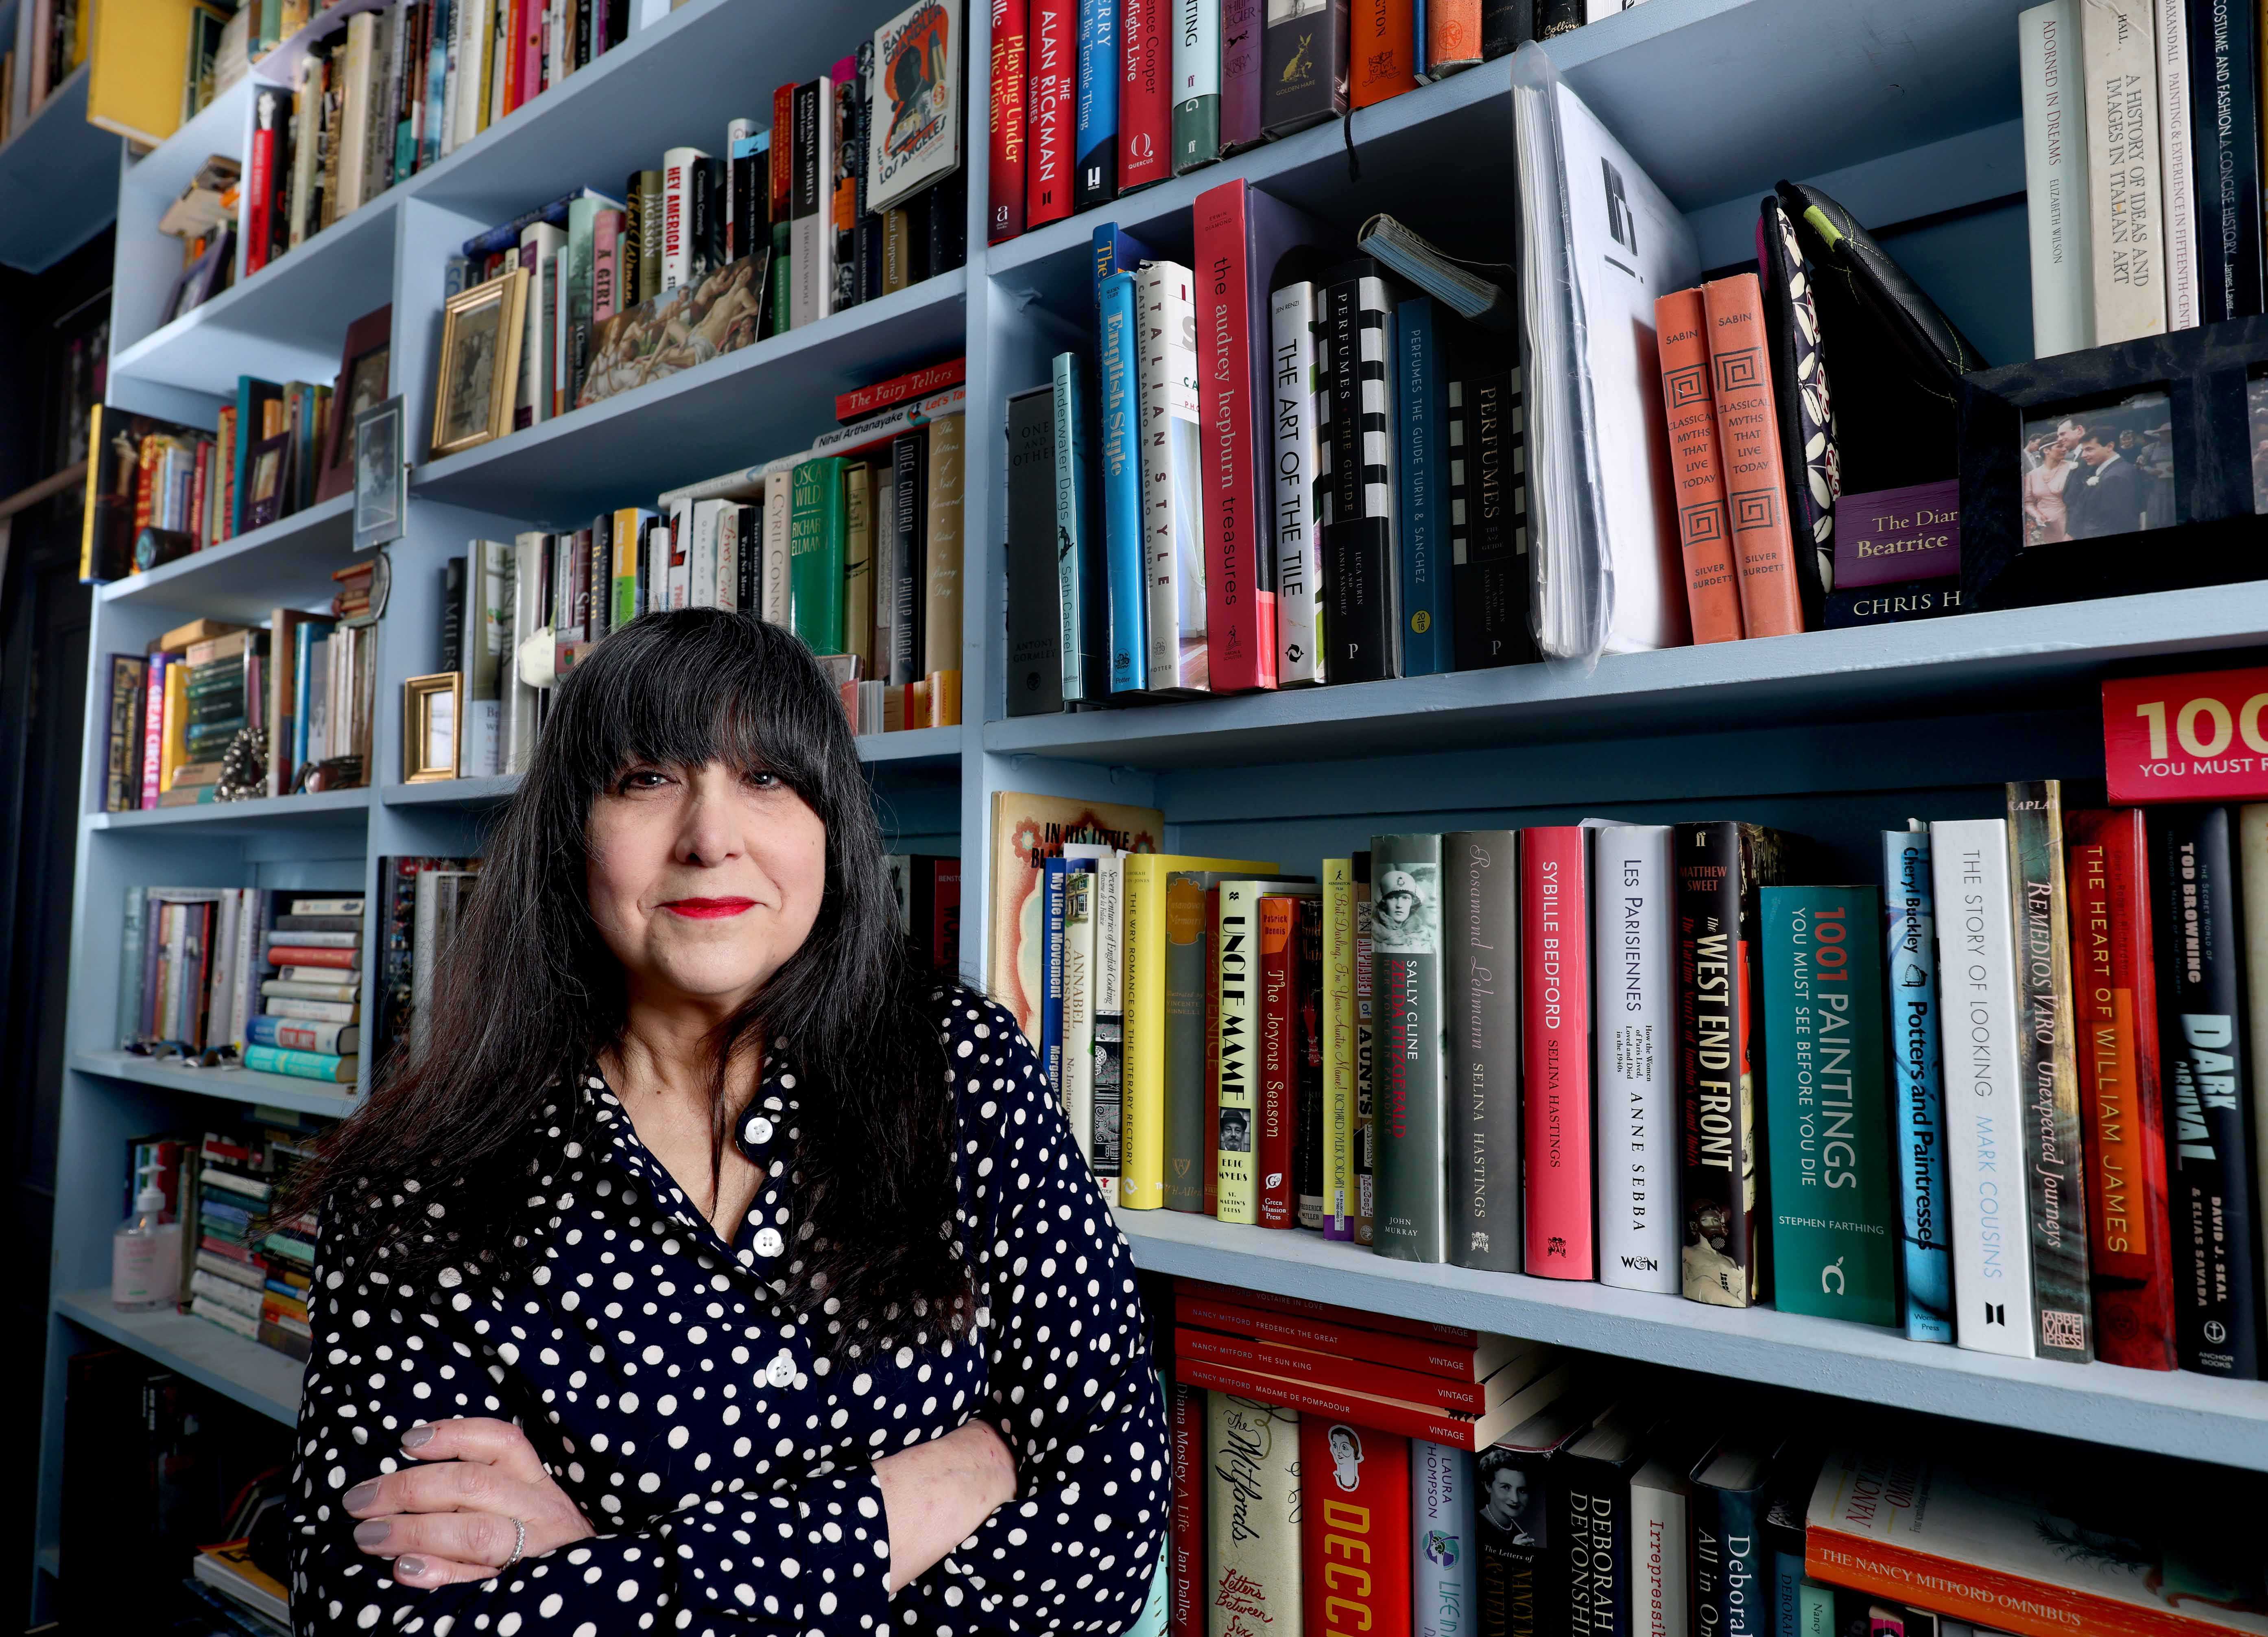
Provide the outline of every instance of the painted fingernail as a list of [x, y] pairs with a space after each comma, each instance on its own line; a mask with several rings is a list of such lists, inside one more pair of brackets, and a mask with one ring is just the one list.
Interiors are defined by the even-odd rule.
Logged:
[[437, 1429], [430, 1425], [416, 1427], [404, 1434], [401, 1440], [401, 1447], [407, 1450], [414, 1450], [421, 1448], [432, 1440]]
[[357, 1485], [346, 1493], [343, 1501], [344, 1506], [350, 1511], [370, 1504], [375, 1499], [379, 1486], [377, 1480], [372, 1479]]
[[365, 1548], [374, 1547], [383, 1543], [391, 1533], [391, 1522], [380, 1519], [358, 1523], [352, 1533], [357, 1545]]
[[417, 1556], [405, 1556], [397, 1559], [395, 1564], [397, 1578], [405, 1579], [424, 1575], [427, 1567], [426, 1560]]

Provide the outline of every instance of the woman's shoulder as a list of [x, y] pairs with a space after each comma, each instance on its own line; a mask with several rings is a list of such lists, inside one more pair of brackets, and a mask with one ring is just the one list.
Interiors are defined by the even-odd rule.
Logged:
[[1042, 1099], [1048, 1088], [1039, 1057], [1011, 1013], [996, 1000], [954, 981], [939, 979], [932, 993], [930, 1006], [944, 1052], [947, 1072], [965, 1122], [973, 1113], [981, 1115], [988, 1125], [997, 1125], [1001, 1102]]

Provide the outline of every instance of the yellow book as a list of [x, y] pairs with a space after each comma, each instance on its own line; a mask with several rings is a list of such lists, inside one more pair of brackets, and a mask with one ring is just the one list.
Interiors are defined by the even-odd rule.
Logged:
[[1327, 1238], [1352, 1240], [1356, 1211], [1354, 1149], [1355, 1079], [1354, 920], [1352, 859], [1344, 858], [1322, 860], [1322, 1173], [1324, 1232]]
[[1130, 853], [1124, 860], [1123, 992], [1125, 1015], [1123, 1087], [1123, 1152], [1119, 1204], [1131, 1209], [1161, 1209], [1165, 1201], [1166, 1131], [1167, 878], [1174, 872], [1219, 872], [1241, 875], [1268, 875], [1278, 872], [1273, 862], [1151, 853]]
[[[74, 46], [74, 60], [91, 58], [86, 119], [91, 124], [152, 146], [172, 135], [180, 123], [194, 8], [189, 0], [102, 0], [99, 5], [80, 4], [77, 11], [80, 31]], [[92, 12], [92, 36], [86, 33]]]
[[108, 468], [103, 457], [105, 450], [103, 424], [106, 407], [99, 403], [91, 406], [83, 505], [79, 578], [83, 583], [92, 583], [95, 577], [94, 546], [98, 520], [103, 516], [101, 485]]
[[162, 704], [160, 793], [173, 789], [177, 771], [186, 761], [186, 731], [188, 713], [187, 691], [189, 667], [183, 663], [173, 663], [166, 667]]

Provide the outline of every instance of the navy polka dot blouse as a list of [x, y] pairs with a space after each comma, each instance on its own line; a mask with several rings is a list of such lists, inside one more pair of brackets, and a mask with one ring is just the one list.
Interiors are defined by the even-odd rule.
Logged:
[[[609, 1637], [616, 1633], [1121, 1633], [1137, 1619], [1159, 1559], [1169, 1492], [1162, 1405], [1130, 1257], [1028, 1043], [1001, 1008], [957, 992], [939, 997], [959, 1130], [954, 1241], [974, 1272], [976, 1328], [955, 1339], [916, 1326], [885, 1352], [855, 1343], [831, 1360], [832, 1306], [798, 1318], [783, 1298], [809, 1225], [792, 1220], [784, 1184], [795, 1161], [799, 1092], [792, 1064], [777, 1050], [735, 1137], [766, 1180], [728, 1246], [639, 1140], [626, 1113], [596, 1072], [561, 1094], [586, 1099], [604, 1140], [568, 1146], [561, 1172], [545, 1181], [551, 1213], [522, 1272], [446, 1269], [428, 1289], [398, 1285], [336, 1225], [328, 1225], [309, 1307], [313, 1341], [298, 1424], [291, 1599], [298, 1632]], [[461, 1416], [514, 1419], [599, 1535], [525, 1560], [495, 1579], [420, 1590], [396, 1582], [389, 1562], [357, 1549], [341, 1499], [354, 1485], [403, 1465], [399, 1436], [418, 1423]], [[966, 1542], [893, 1598], [884, 1587], [890, 1548], [873, 1459], [944, 1434], [979, 1414], [1001, 1427], [1016, 1458], [1020, 1491]]]

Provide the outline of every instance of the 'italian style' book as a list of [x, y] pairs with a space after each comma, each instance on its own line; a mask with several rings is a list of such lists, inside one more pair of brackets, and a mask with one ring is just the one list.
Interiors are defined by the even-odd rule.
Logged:
[[1600, 824], [1592, 829], [1591, 869], [1597, 1223], [1600, 1282], [1624, 1288], [1676, 1293], [1682, 1288], [1678, 1189], [1678, 1080], [1675, 1006], [1675, 945], [1671, 890], [1672, 832], [1669, 826]]
[[1206, 1419], [1206, 1489], [1204, 1508], [1209, 1543], [1204, 1603], [1211, 1637], [1227, 1637], [1230, 1633], [1291, 1632], [1300, 1624], [1304, 1596], [1301, 1544], [1300, 1412], [1218, 1390], [1210, 1393]]
[[1420, 1439], [1410, 1442], [1410, 1637], [1465, 1637], [1476, 1628], [1476, 1579], [1473, 1458], [1465, 1452]]
[[[1411, 1441], [1345, 1420], [1310, 1413], [1302, 1416], [1299, 1428], [1304, 1608], [1303, 1631], [1365, 1633], [1379, 1637], [1410, 1637], [1411, 1615]], [[1366, 1571], [1359, 1575], [1344, 1572], [1351, 1564]]]
[[1781, 456], [1777, 436], [1778, 417], [1766, 344], [1761, 285], [1754, 272], [1710, 282], [1704, 290], [1719, 459], [1734, 561], [1737, 564], [1743, 633], [1750, 638], [1801, 632], [1804, 623]]
[[1442, 838], [1437, 835], [1392, 835], [1371, 838], [1375, 898], [1371, 926], [1380, 1040], [1376, 1117], [1378, 1133], [1374, 1249], [1403, 1261], [1441, 1262], [1447, 1257], [1448, 1211], [1444, 1192], [1449, 1095], [1445, 1032], [1447, 1025], [1442, 953]]
[[1506, 1273], [1521, 1271], [1518, 875], [1515, 833], [1507, 830], [1449, 832], [1442, 837], [1442, 943], [1447, 1015], [1449, 1261], [1458, 1265]]
[[1929, 833], [1917, 820], [1910, 830], [1882, 832], [1885, 932], [1886, 1026], [1895, 1125], [1904, 1328], [1909, 1340], [1946, 1343], [1953, 1341], [1952, 1268], [1946, 1161], [1947, 1137], [1942, 1087], [1938, 962]]
[[1578, 826], [1529, 828], [1520, 835], [1521, 996], [1525, 1225], [1523, 1271], [1533, 1276], [1585, 1280], [1595, 1277], [1593, 1193], [1587, 859], [1585, 832]]

